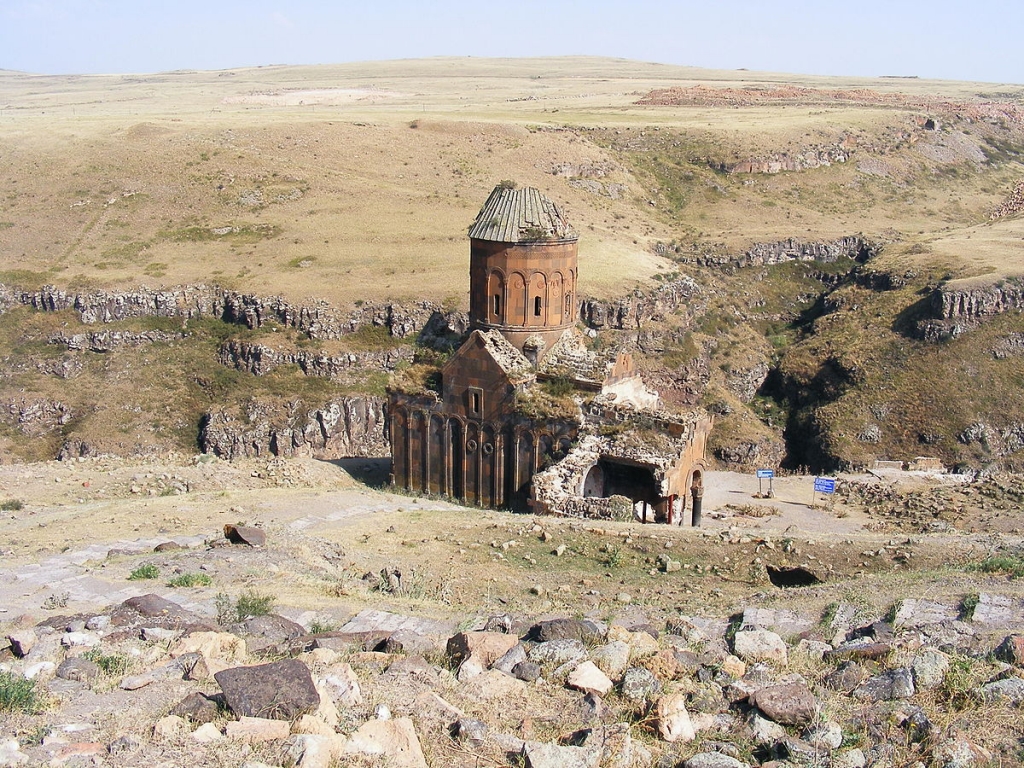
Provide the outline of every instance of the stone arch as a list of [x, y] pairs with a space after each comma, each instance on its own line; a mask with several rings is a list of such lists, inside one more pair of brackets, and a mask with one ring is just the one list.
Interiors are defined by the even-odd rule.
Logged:
[[506, 281], [504, 273], [499, 268], [493, 268], [488, 275], [487, 284], [487, 307], [486, 314], [491, 322], [503, 324], [507, 308]]
[[550, 276], [549, 289], [549, 320], [553, 323], [562, 324], [567, 316], [564, 306], [564, 293], [565, 283], [563, 275], [560, 271], [556, 271]]
[[581, 495], [585, 498], [600, 498], [605, 496], [605, 483], [604, 472], [599, 462], [596, 462], [585, 475], [581, 490]]
[[505, 316], [507, 325], [527, 326], [528, 284], [525, 275], [517, 271], [510, 274], [507, 281], [506, 306]]
[[542, 272], [536, 272], [531, 276], [528, 294], [528, 305], [527, 309], [528, 325], [537, 326], [546, 326], [549, 307], [547, 276]]

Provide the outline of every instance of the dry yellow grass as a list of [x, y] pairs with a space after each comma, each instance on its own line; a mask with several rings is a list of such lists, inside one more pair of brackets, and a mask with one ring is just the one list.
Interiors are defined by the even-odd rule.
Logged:
[[[851, 167], [838, 173], [760, 178], [751, 190], [736, 182], [722, 195], [697, 202], [675, 222], [647, 203], [646, 183], [575, 127], [654, 127], [713, 137], [730, 156], [756, 155], [835, 140], [844, 131], [878, 136], [906, 116], [889, 108], [755, 106], [739, 109], [635, 106], [649, 89], [698, 84], [733, 87], [785, 83], [809, 87], [844, 87], [973, 98], [992, 86], [917, 80], [829, 78], [707, 70], [598, 58], [569, 57], [514, 60], [445, 59], [120, 76], [32, 76], [0, 71], [0, 151], [9, 180], [0, 211], [0, 249], [8, 282], [113, 287], [210, 282], [302, 300], [315, 295], [346, 306], [359, 299], [454, 298], [465, 304], [466, 229], [492, 185], [505, 177], [538, 187], [563, 204], [580, 232], [583, 290], [596, 294], [620, 294], [669, 265], [651, 254], [651, 243], [687, 233], [741, 247], [751, 241], [792, 236], [821, 237], [892, 227], [933, 232], [953, 204], [950, 190], [923, 191], [909, 204], [896, 191], [870, 189], [855, 206], [820, 204], [849, 196], [843, 186], [867, 184]], [[630, 190], [618, 201], [575, 188], [552, 170], [561, 165], [602, 167], [608, 174], [600, 180], [623, 184]], [[955, 224], [971, 223], [1003, 193], [997, 185], [962, 204]], [[1019, 97], [1021, 89], [1004, 88], [996, 97]]]

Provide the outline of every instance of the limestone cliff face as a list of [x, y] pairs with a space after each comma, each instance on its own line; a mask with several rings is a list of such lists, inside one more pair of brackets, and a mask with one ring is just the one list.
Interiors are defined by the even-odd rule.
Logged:
[[223, 344], [219, 352], [219, 361], [223, 364], [258, 376], [266, 374], [282, 365], [291, 364], [297, 365], [308, 376], [335, 377], [352, 370], [371, 369], [394, 371], [399, 362], [412, 362], [413, 352], [411, 346], [381, 351], [329, 355], [320, 352], [303, 350], [281, 351], [262, 344], [232, 340]]
[[394, 338], [408, 338], [422, 332], [441, 337], [447, 332], [457, 334], [465, 330], [468, 322], [463, 314], [429, 302], [365, 304], [346, 315], [325, 301], [315, 301], [308, 304], [293, 304], [280, 297], [266, 297], [229, 290], [219, 286], [188, 285], [156, 290], [144, 288], [121, 292], [74, 292], [48, 286], [36, 291], [27, 291], [0, 284], [0, 313], [19, 305], [50, 312], [74, 310], [86, 324], [106, 323], [138, 317], [199, 318], [214, 318], [256, 329], [272, 323], [297, 330], [316, 340], [337, 339], [366, 325], [384, 326]]
[[1017, 278], [990, 285], [973, 286], [956, 283], [939, 286], [929, 298], [928, 317], [917, 322], [916, 335], [924, 340], [939, 341], [957, 337], [969, 331], [987, 318], [1007, 312], [1024, 310], [1024, 279]]
[[796, 261], [816, 261], [824, 263], [832, 263], [842, 258], [852, 259], [863, 264], [877, 254], [878, 246], [857, 235], [851, 235], [834, 240], [809, 242], [793, 239], [771, 242], [755, 243], [745, 252], [735, 253], [723, 248], [703, 247], [699, 250], [688, 251], [677, 246], [671, 258], [684, 262], [707, 267], [732, 267], [761, 266]]
[[695, 312], [704, 305], [702, 288], [690, 278], [683, 277], [648, 291], [636, 291], [624, 297], [613, 300], [585, 299], [581, 304], [580, 319], [587, 325], [598, 330], [605, 328], [620, 330], [635, 330], [644, 327], [647, 323], [661, 319], [665, 315], [680, 309], [686, 309]]
[[242, 414], [220, 410], [205, 415], [200, 428], [199, 444], [202, 451], [228, 460], [243, 457], [290, 456], [310, 456], [320, 459], [333, 459], [357, 456], [364, 457], [383, 457], [389, 454], [386, 432], [385, 403], [384, 398], [355, 396], [332, 400], [321, 408], [306, 410], [300, 402], [277, 404], [252, 400]]

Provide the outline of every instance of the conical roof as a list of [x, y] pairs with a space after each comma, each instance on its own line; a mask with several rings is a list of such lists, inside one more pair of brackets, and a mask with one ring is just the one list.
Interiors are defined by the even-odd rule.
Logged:
[[488, 241], [512, 243], [552, 240], [577, 240], [577, 235], [564, 218], [557, 206], [537, 189], [529, 187], [514, 189], [500, 184], [492, 191], [469, 231], [469, 238]]

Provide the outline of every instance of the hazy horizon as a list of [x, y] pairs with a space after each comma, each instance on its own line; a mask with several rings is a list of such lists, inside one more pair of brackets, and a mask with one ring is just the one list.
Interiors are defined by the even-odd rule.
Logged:
[[504, 7], [453, 0], [429, 6], [404, 0], [378, 4], [339, 3], [329, 6], [304, 0], [283, 4], [273, 0], [160, 3], [149, 0], [9, 0], [0, 7], [0, 68], [36, 74], [133, 74], [188, 70], [218, 70], [260, 66], [332, 64], [445, 57], [518, 58], [549, 56], [601, 56], [714, 69], [744, 69], [794, 74], [865, 77], [897, 76], [1024, 85], [1024, 63], [1016, 38], [1024, 23], [1024, 9], [988, 0], [978, 0], [967, 13], [961, 3], [934, 2], [923, 11], [920, 3], [868, 0], [855, 7], [786, 0], [767, 5], [741, 0], [701, 4], [638, 0], [627, 7], [609, 0], [594, 0], [583, 7], [561, 0], [523, 0], [510, 15]]

